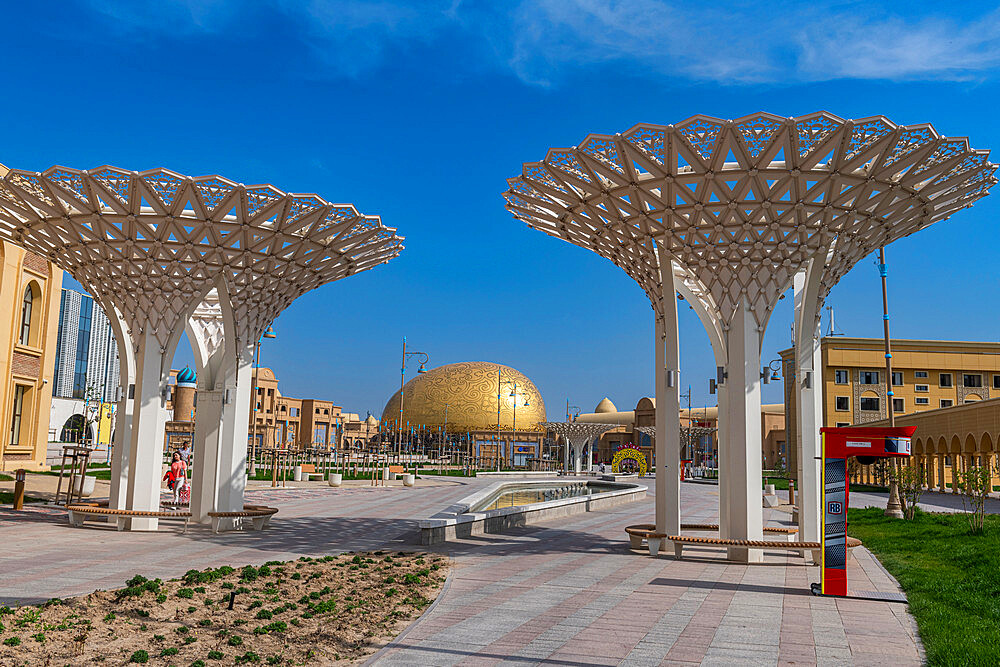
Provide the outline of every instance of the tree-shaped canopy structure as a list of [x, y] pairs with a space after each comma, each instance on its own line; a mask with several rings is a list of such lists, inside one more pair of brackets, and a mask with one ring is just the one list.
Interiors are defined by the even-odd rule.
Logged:
[[[761, 526], [759, 511], [759, 374], [761, 337], [776, 303], [788, 288], [795, 286], [797, 378], [809, 378], [818, 358], [817, 326], [821, 305], [831, 289], [864, 255], [947, 217], [985, 196], [997, 179], [987, 151], [971, 148], [967, 139], [942, 136], [928, 124], [900, 126], [881, 116], [852, 121], [821, 112], [791, 119], [760, 112], [734, 121], [698, 115], [674, 125], [638, 125], [619, 135], [590, 135], [576, 147], [551, 149], [543, 161], [525, 163], [520, 175], [508, 180], [507, 210], [531, 227], [602, 255], [626, 271], [647, 292], [657, 317], [657, 369], [657, 426], [657, 472], [668, 466], [667, 484], [657, 483], [657, 530], [664, 532], [667, 513], [663, 498], [669, 495], [671, 529], [679, 527], [679, 497], [674, 480], [675, 427], [663, 424], [678, 419], [675, 376], [678, 369], [674, 292], [686, 297], [706, 327], [716, 355], [720, 385], [721, 531], [724, 536], [758, 540]], [[818, 388], [799, 382], [800, 400], [797, 426], [803, 449], [802, 495], [810, 506], [803, 512], [803, 539], [818, 539], [818, 467], [813, 463], [818, 435]]]
[[[107, 166], [84, 171], [56, 166], [42, 173], [11, 169], [0, 181], [0, 237], [48, 258], [78, 280], [104, 308], [115, 329], [122, 365], [122, 385], [131, 389], [119, 402], [111, 502], [113, 508], [152, 512], [159, 508], [159, 466], [163, 445], [162, 409], [170, 361], [182, 331], [187, 328], [198, 359], [199, 404], [194, 446], [200, 461], [192, 508], [200, 521], [211, 511], [239, 511], [242, 504], [251, 387], [249, 370], [252, 348], [264, 330], [295, 298], [314, 288], [389, 261], [402, 251], [402, 239], [375, 216], [362, 215], [350, 204], [332, 204], [316, 195], [286, 193], [270, 185], [247, 186], [218, 176], [193, 178], [163, 169], [135, 172]], [[131, 519], [132, 529], [156, 529], [156, 519]]]

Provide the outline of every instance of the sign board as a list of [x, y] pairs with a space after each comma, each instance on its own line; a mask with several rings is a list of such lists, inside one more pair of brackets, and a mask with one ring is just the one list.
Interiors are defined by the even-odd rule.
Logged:
[[847, 542], [847, 511], [849, 504], [849, 481], [847, 471], [848, 458], [856, 456], [868, 459], [909, 456], [912, 436], [917, 427], [825, 427], [820, 429], [822, 442], [823, 464], [821, 470], [822, 505], [824, 522], [821, 544], [822, 559], [819, 592], [824, 595], [847, 596], [847, 565], [848, 561]]

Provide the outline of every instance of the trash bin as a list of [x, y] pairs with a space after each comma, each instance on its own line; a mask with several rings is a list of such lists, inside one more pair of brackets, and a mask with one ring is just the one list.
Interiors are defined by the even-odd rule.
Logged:
[[297, 482], [302, 481], [302, 465], [295, 465], [293, 468], [293, 480]]

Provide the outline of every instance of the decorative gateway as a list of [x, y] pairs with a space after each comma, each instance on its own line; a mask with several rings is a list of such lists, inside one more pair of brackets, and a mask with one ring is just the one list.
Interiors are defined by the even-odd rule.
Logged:
[[647, 464], [645, 456], [637, 449], [631, 446], [623, 446], [616, 451], [612, 461], [612, 472], [621, 474], [624, 460], [634, 462], [634, 465], [638, 467], [638, 475], [641, 477], [646, 475], [647, 469]]

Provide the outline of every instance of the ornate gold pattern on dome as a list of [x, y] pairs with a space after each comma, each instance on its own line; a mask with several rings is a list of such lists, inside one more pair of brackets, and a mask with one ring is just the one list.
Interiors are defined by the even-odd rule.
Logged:
[[[510, 430], [514, 421], [514, 398], [510, 397], [516, 381], [517, 390], [516, 427], [519, 432], [537, 430], [537, 424], [546, 420], [544, 402], [536, 386], [525, 375], [510, 367], [488, 362], [461, 362], [435, 368], [415, 377], [405, 384], [403, 428], [424, 425], [428, 428], [435, 429], [445, 424], [445, 405], [447, 404], [447, 428], [449, 432], [492, 430], [497, 428], [497, 395], [501, 395], [500, 427], [505, 430]], [[387, 403], [382, 414], [382, 424], [391, 429], [399, 421], [399, 390]], [[498, 393], [498, 367], [500, 371], [501, 389]]]

